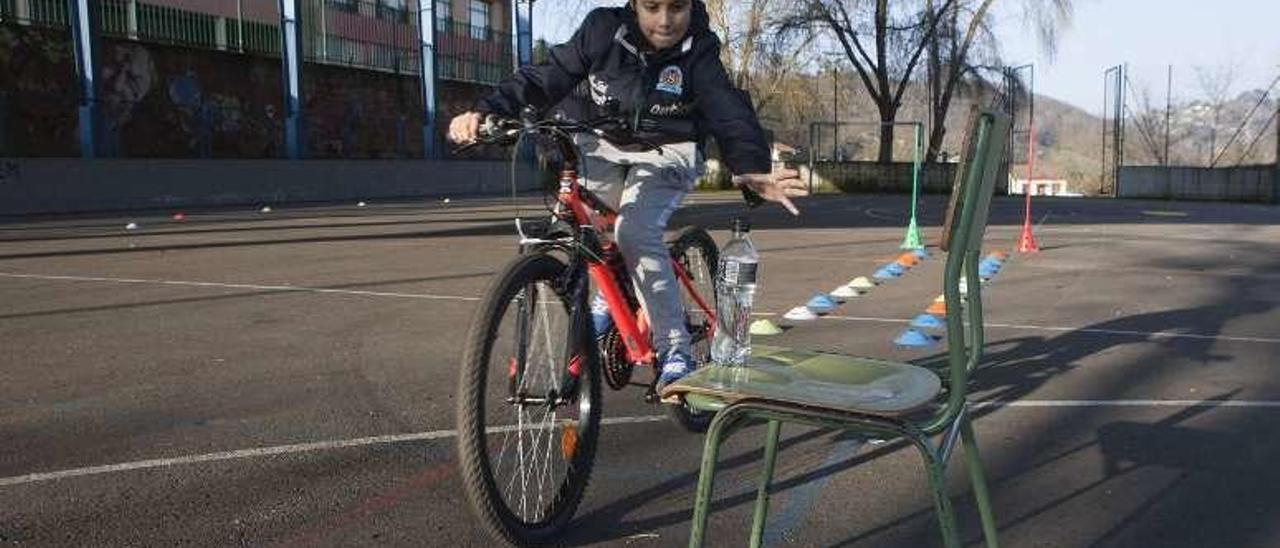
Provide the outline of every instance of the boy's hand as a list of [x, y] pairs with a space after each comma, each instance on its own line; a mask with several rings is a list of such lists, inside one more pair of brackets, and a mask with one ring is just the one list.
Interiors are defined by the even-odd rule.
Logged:
[[460, 144], [465, 145], [474, 143], [478, 139], [479, 128], [482, 118], [482, 114], [475, 112], [467, 112], [452, 118], [450, 125], [448, 135], [449, 140], [456, 144]]
[[767, 200], [779, 203], [794, 215], [799, 217], [799, 211], [791, 201], [791, 197], [808, 196], [807, 185], [800, 179], [798, 170], [781, 167], [775, 167], [773, 173], [763, 174], [744, 174], [738, 175], [733, 178], [734, 183], [748, 188]]

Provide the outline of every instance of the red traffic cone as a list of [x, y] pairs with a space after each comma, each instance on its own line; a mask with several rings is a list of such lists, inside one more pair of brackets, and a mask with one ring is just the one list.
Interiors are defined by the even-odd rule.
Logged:
[[1035, 253], [1041, 251], [1034, 237], [1031, 224], [1028, 220], [1024, 222], [1018, 242], [1017, 251], [1020, 253]]

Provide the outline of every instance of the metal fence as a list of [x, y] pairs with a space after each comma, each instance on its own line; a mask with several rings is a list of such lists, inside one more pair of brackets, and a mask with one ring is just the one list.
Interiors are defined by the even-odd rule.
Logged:
[[24, 24], [33, 24], [54, 27], [66, 27], [69, 19], [66, 2], [61, 0], [0, 0], [0, 22], [16, 22]]
[[[99, 0], [102, 34], [114, 38], [186, 46], [220, 51], [278, 56], [281, 44], [276, 0], [227, 0], [203, 2], [201, 12], [187, 8], [188, 2], [177, 0]], [[366, 0], [304, 0], [300, 23], [304, 61], [340, 65], [405, 74], [420, 73], [420, 52], [416, 13], [400, 4]], [[512, 71], [513, 61], [511, 35], [488, 24], [476, 25], [441, 17], [436, 22], [436, 38], [438, 78], [482, 84], [494, 84]], [[0, 23], [14, 23], [59, 29], [69, 27], [66, 0], [0, 0]]]

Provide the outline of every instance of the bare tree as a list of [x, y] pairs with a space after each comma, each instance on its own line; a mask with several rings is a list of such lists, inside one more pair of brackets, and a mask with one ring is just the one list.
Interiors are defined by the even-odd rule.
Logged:
[[1230, 93], [1235, 84], [1238, 74], [1237, 66], [1231, 62], [1225, 65], [1213, 66], [1194, 66], [1198, 90], [1202, 95], [1204, 106], [1207, 110], [1209, 149], [1204, 166], [1210, 166], [1219, 153], [1218, 148], [1218, 133], [1222, 123], [1222, 116], [1227, 105], [1230, 100]]
[[[783, 24], [783, 31], [812, 29], [815, 24], [826, 29], [834, 37], [839, 50], [855, 69], [855, 73], [875, 105], [881, 122], [878, 161], [884, 163], [892, 162], [894, 123], [915, 70], [939, 23], [939, 18], [931, 16], [916, 3], [896, 2], [892, 4], [887, 0], [864, 2], [856, 0], [806, 0], [795, 4], [793, 12]], [[951, 9], [957, 0], [940, 0], [939, 13]]]
[[[1165, 143], [1166, 107], [1157, 103], [1150, 85], [1145, 82], [1138, 82], [1128, 88], [1133, 91], [1136, 111], [1132, 113], [1132, 121], [1137, 129], [1138, 137], [1136, 147], [1152, 164], [1167, 165], [1169, 160]], [[1170, 148], [1175, 145], [1172, 134], [1169, 134]]]
[[803, 33], [788, 33], [776, 32], [779, 21], [773, 14], [786, 4], [786, 0], [707, 0], [706, 5], [710, 16], [712, 29], [722, 40], [721, 58], [735, 85], [749, 93], [757, 109], [763, 109], [784, 94], [784, 84], [803, 67], [807, 66], [815, 34], [811, 32]]
[[[934, 121], [929, 137], [928, 158], [934, 162], [940, 153], [946, 134], [946, 118], [955, 95], [964, 85], [966, 79], [972, 78], [977, 86], [989, 85], [982, 76], [989, 72], [1000, 73], [995, 67], [1002, 64], [999, 58], [997, 41], [990, 28], [989, 19], [995, 0], [959, 0], [948, 4], [939, 0], [925, 0], [925, 18], [936, 22], [937, 29], [930, 38], [927, 81], [929, 88], [931, 116]], [[1040, 43], [1050, 55], [1054, 54], [1059, 31], [1071, 22], [1073, 11], [1073, 0], [1020, 0], [1024, 19], [1036, 30]], [[977, 55], [976, 51], [986, 51], [987, 55]]]

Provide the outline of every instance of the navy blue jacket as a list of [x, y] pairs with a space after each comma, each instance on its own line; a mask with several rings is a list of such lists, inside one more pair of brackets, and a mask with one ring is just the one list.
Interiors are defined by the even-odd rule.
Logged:
[[715, 138], [727, 166], [734, 174], [771, 172], [770, 145], [745, 94], [732, 85], [720, 60], [720, 41], [710, 29], [707, 12], [701, 0], [695, 0], [690, 28], [683, 42], [660, 52], [647, 51], [647, 42], [639, 29], [634, 11], [629, 7], [593, 9], [569, 41], [551, 48], [547, 63], [523, 67], [477, 104], [478, 111], [516, 117], [524, 105], [532, 105], [542, 113], [558, 107], [570, 119], [589, 120], [604, 115], [625, 114], [633, 123], [637, 137], [660, 144], [702, 140], [707, 134]]

